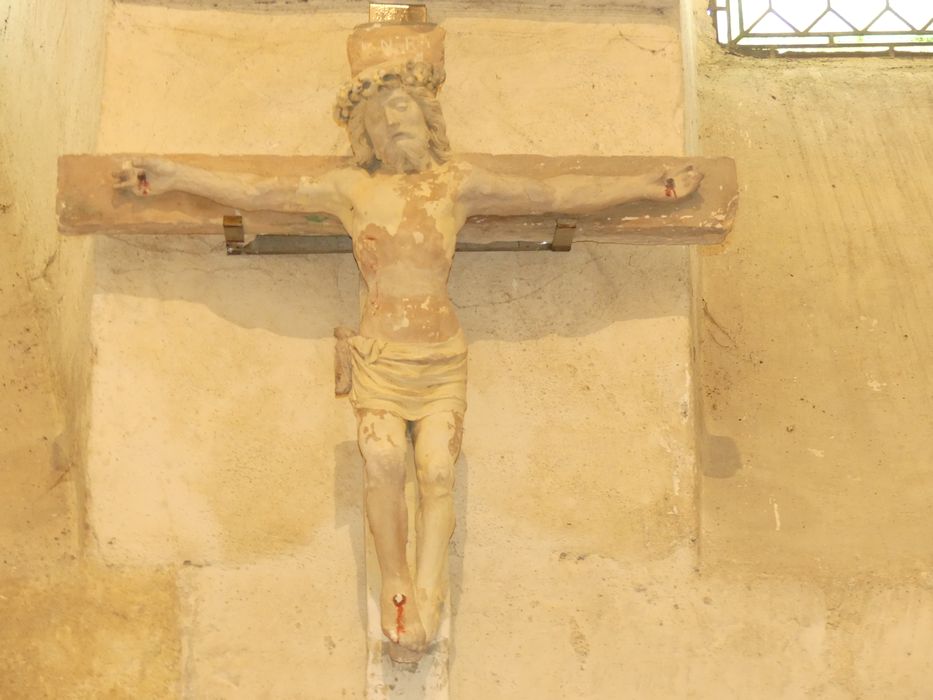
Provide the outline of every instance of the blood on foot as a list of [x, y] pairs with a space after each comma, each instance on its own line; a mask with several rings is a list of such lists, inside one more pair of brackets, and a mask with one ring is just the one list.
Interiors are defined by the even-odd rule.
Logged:
[[150, 191], [150, 186], [145, 172], [140, 172], [137, 176], [137, 187], [142, 195], [148, 195]]
[[676, 198], [677, 196], [675, 185], [673, 178], [668, 178], [665, 183], [665, 196], [668, 197]]
[[396, 635], [398, 639], [401, 639], [401, 635], [405, 632], [404, 619], [404, 607], [407, 601], [405, 594], [395, 594], [392, 600], [397, 609], [396, 616]]

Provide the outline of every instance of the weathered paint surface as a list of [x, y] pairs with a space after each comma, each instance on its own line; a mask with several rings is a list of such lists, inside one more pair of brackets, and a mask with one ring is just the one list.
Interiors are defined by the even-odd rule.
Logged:
[[[699, 193], [673, 201], [636, 200], [592, 213], [573, 213], [569, 202], [564, 213], [516, 215], [504, 220], [490, 213], [469, 216], [456, 237], [459, 243], [485, 244], [501, 241], [539, 242], [553, 237], [557, 222], [574, 223], [574, 241], [680, 245], [721, 243], [732, 226], [738, 201], [734, 163], [728, 158], [685, 158], [666, 155], [662, 160], [637, 156], [594, 157], [578, 156], [551, 157], [518, 155], [458, 154], [447, 168], [452, 178], [458, 170], [464, 177], [472, 166], [495, 174], [528, 176], [541, 181], [564, 173], [630, 178], [661, 170], [694, 166], [705, 176]], [[66, 156], [59, 161], [59, 230], [65, 234], [161, 234], [221, 236], [221, 218], [238, 210], [178, 191], [140, 199], [113, 192], [113, 172], [139, 157], [125, 154], [104, 156]], [[168, 157], [175, 161], [217, 171], [260, 174], [266, 182], [294, 185], [298, 197], [311, 180], [331, 170], [351, 165], [350, 159], [329, 157], [213, 156], [182, 154]], [[248, 233], [324, 235], [341, 235], [353, 228], [332, 215], [251, 210], [242, 214]], [[392, 196], [390, 189], [371, 188], [368, 210], [380, 209], [385, 217], [394, 206], [384, 201]], [[439, 215], [438, 204], [422, 197], [425, 214]], [[658, 192], [674, 198], [673, 180], [666, 188], [659, 184]], [[394, 230], [398, 222], [390, 218], [389, 229]], [[396, 201], [395, 218], [403, 216]], [[142, 194], [141, 180], [135, 187]]]

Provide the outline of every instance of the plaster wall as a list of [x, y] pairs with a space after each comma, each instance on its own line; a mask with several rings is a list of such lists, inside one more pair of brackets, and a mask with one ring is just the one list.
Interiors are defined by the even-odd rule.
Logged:
[[[746, 188], [730, 246], [701, 259], [703, 404], [701, 534], [689, 527], [689, 503], [673, 518], [661, 494], [696, 492], [698, 483], [673, 479], [690, 421], [660, 409], [687, 393], [678, 347], [686, 347], [683, 259], [677, 251], [594, 247], [559, 256], [459, 256], [451, 283], [471, 340], [472, 401], [457, 494], [460, 519], [452, 561], [454, 621], [450, 694], [457, 698], [925, 698], [933, 675], [933, 595], [924, 507], [930, 503], [929, 455], [929, 249], [929, 69], [925, 62], [740, 62], [699, 41], [699, 127], [705, 153], [735, 155]], [[331, 398], [330, 328], [355, 317], [357, 276], [349, 258], [227, 259], [214, 240], [104, 239], [95, 251], [94, 322], [52, 331], [84, 344], [92, 327], [97, 358], [91, 455], [94, 530], [82, 561], [74, 541], [54, 542], [62, 526], [82, 520], [60, 489], [50, 452], [32, 449], [61, 429], [35, 312], [21, 289], [53, 250], [54, 139], [94, 86], [68, 93], [66, 76], [87, 75], [104, 45], [95, 9], [68, 16], [75, 38], [41, 2], [5, 3], [3, 93], [27, 96], [19, 106], [4, 102], [5, 147], [0, 220], [11, 254], [3, 258], [0, 333], [9, 343], [3, 366], [0, 619], [0, 694], [4, 697], [361, 697], [363, 674], [360, 469], [349, 408]], [[343, 78], [343, 37], [357, 15], [186, 13], [116, 5], [99, 150], [341, 153], [342, 135], [327, 119], [334, 82]], [[620, 54], [604, 18], [562, 16], [560, 27], [501, 16], [485, 24], [450, 11], [449, 70], [476, 65], [497, 78], [491, 87], [466, 69], [442, 93], [456, 149], [560, 153], [565, 128], [571, 153], [677, 152], [679, 115], [654, 131], [647, 122], [676, 114], [678, 103], [654, 81], [620, 95], [602, 63], [646, 66], [640, 54]], [[600, 93], [613, 96], [593, 121], [578, 70], [595, 72]], [[624, 41], [673, 62], [640, 19]], [[42, 308], [68, 289], [67, 276], [31, 281]], [[551, 86], [555, 74], [570, 97], [524, 88], [523, 79]], [[542, 58], [531, 42], [553, 47], [564, 62]], [[63, 144], [62, 150], [93, 149], [90, 141]], [[40, 479], [19, 479], [39, 464]], [[687, 543], [699, 533], [700, 558]], [[59, 252], [49, 274], [70, 258]]]
[[[113, 565], [180, 566], [186, 645], [184, 685], [195, 695], [333, 697], [359, 694], [364, 676], [361, 468], [351, 407], [333, 398], [332, 328], [357, 318], [357, 272], [350, 256], [227, 258], [218, 239], [122, 238], [98, 241], [91, 329], [95, 351], [88, 461], [91, 556]], [[620, 573], [631, 565], [689, 572], [695, 527], [687, 258], [684, 249], [581, 245], [568, 254], [460, 254], [449, 285], [470, 343], [469, 409], [457, 488], [458, 525], [452, 561], [456, 697], [477, 697], [501, 682], [513, 692], [583, 696], [611, 688], [599, 670], [611, 665], [608, 642], [628, 615], [614, 602], [630, 584]], [[347, 153], [345, 136], [329, 118], [335, 88], [346, 78], [345, 39], [360, 15], [192, 12], [119, 4], [110, 20], [99, 149], [106, 152]], [[442, 98], [454, 151], [561, 154], [676, 154], [682, 151], [680, 53], [676, 19], [662, 14], [614, 24], [562, 16], [550, 22], [447, 15], [447, 72]], [[575, 591], [599, 577], [606, 606], [581, 602]], [[552, 673], [536, 676], [542, 652], [555, 661]], [[518, 648], [528, 672], [513, 676]]]
[[[62, 4], [31, 0], [3, 0], [0, 4], [0, 53], [3, 62], [0, 71], [0, 148], [3, 154], [0, 181], [0, 229], [3, 245], [4, 308], [17, 310], [9, 318], [28, 319], [19, 331], [32, 354], [11, 362], [10, 369], [18, 371], [32, 399], [18, 405], [30, 415], [29, 426], [40, 425], [41, 443], [30, 450], [38, 462], [34, 472], [41, 475], [48, 469], [69, 473], [56, 511], [63, 516], [83, 497], [80, 460], [87, 431], [85, 410], [90, 358], [88, 341], [91, 239], [62, 240], [57, 233], [55, 210], [57, 156], [65, 152], [93, 152], [98, 132], [105, 30], [109, 4], [103, 0], [77, 0]], [[11, 434], [13, 440], [27, 436], [32, 429]], [[68, 527], [70, 542], [82, 529]], [[36, 517], [36, 523], [57, 521]]]
[[56, 160], [60, 153], [94, 150], [98, 131], [105, 25], [110, 4], [104, 0], [3, 0], [0, 4], [0, 342], [0, 620], [0, 698], [97, 698], [125, 689], [126, 697], [168, 697], [176, 685], [179, 647], [174, 574], [150, 570], [135, 571], [89, 566], [81, 558], [83, 525], [81, 442], [87, 431], [84, 421], [89, 369], [90, 239], [59, 240], [55, 220]]
[[697, 2], [698, 52], [698, 144], [701, 153], [730, 153], [737, 161], [742, 199], [734, 230], [722, 250], [696, 250], [699, 357], [700, 568], [705, 574], [775, 581], [791, 577], [820, 599], [827, 684], [810, 686], [807, 697], [927, 697], [933, 675], [933, 524], [929, 518], [933, 501], [933, 373], [933, 292], [929, 272], [933, 256], [933, 164], [928, 146], [933, 138], [933, 74], [928, 60], [853, 59], [765, 60], [726, 56], [712, 42], [704, 3]]
[[721, 251], [700, 251], [704, 412], [706, 430], [702, 505], [704, 561], [712, 565], [732, 563], [764, 572], [794, 570], [806, 575], [915, 575], [933, 570], [930, 505], [933, 494], [933, 370], [929, 361], [933, 354], [933, 284], [928, 273], [933, 254], [933, 165], [928, 144], [933, 140], [933, 71], [928, 60], [833, 59], [789, 61], [743, 59], [710, 53], [699, 78], [700, 141], [703, 152], [735, 154], [742, 184], [742, 202], [734, 233]]

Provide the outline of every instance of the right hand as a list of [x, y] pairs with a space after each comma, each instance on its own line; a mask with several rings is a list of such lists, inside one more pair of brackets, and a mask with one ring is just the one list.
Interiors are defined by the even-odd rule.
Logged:
[[[684, 166], [666, 169], [662, 175], [654, 198], [660, 201], [681, 199], [690, 195], [697, 190], [704, 175], [693, 167], [692, 163]], [[663, 187], [663, 198], [661, 194], [661, 187]]]
[[114, 189], [129, 192], [137, 196], [159, 195], [175, 189], [176, 183], [177, 165], [170, 160], [159, 158], [140, 158], [124, 162], [120, 170], [112, 173], [115, 181]]

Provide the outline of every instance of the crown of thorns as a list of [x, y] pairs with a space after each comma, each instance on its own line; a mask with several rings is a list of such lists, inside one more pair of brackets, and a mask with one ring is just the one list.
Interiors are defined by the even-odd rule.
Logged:
[[376, 94], [381, 87], [426, 87], [436, 94], [446, 77], [444, 69], [440, 66], [420, 61], [409, 61], [403, 64], [388, 67], [384, 66], [373, 68], [360, 74], [351, 82], [344, 85], [340, 90], [334, 112], [334, 116], [337, 121], [344, 124], [348, 122], [353, 109], [365, 99]]

